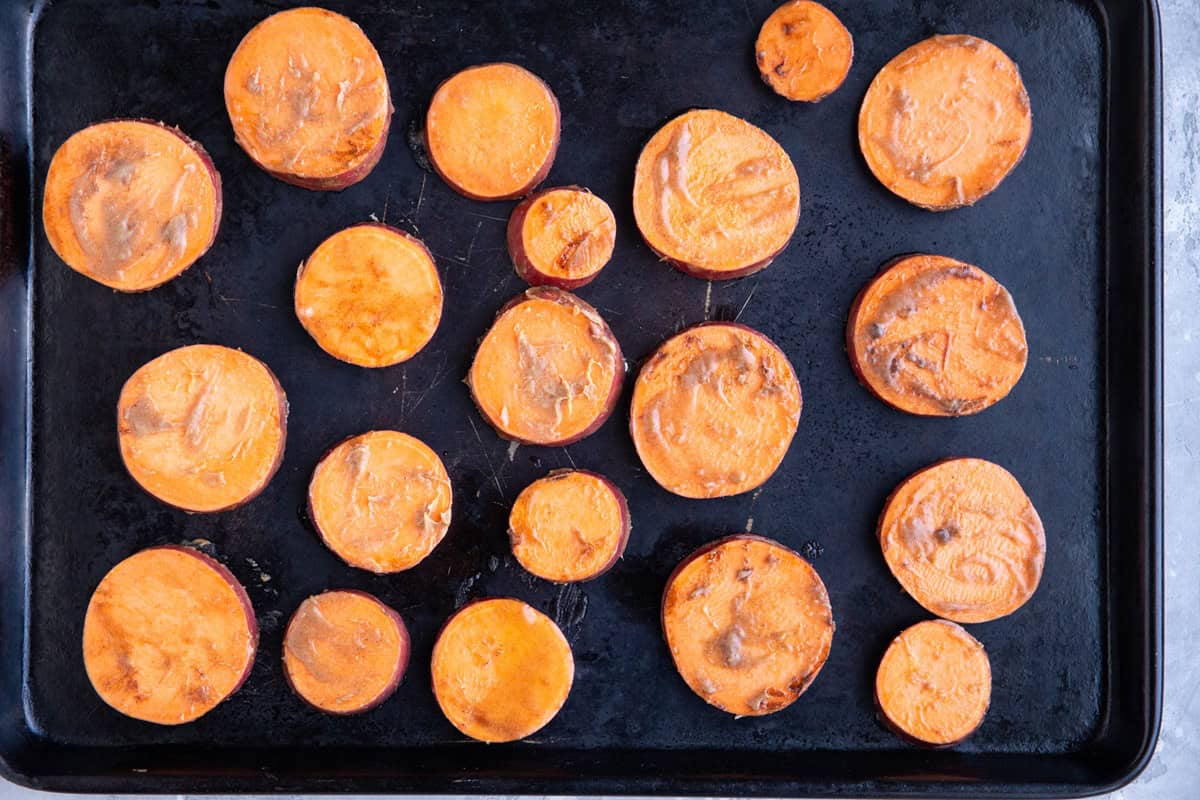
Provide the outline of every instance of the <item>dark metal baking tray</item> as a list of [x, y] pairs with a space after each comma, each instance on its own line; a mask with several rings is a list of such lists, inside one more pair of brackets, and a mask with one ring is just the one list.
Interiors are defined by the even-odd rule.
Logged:
[[[1153, 750], [1159, 718], [1161, 657], [1159, 24], [1152, 1], [830, 2], [855, 34], [856, 60], [845, 86], [819, 105], [791, 104], [773, 95], [755, 74], [752, 40], [776, 0], [660, 2], [328, 3], [358, 20], [383, 55], [398, 112], [381, 166], [344, 193], [313, 193], [279, 183], [253, 167], [234, 143], [222, 103], [222, 70], [243, 32], [281, 5], [245, 0], [6, 0], [0, 13], [0, 568], [0, 755], [8, 778], [38, 788], [103, 792], [329, 791], [912, 796], [1069, 796], [1108, 790], [1135, 775]], [[549, 184], [584, 183], [613, 204], [619, 228], [615, 260], [582, 295], [604, 313], [634, 364], [684, 323], [736, 318], [771, 335], [794, 361], [806, 395], [800, 430], [782, 467], [759, 494], [696, 503], [666, 494], [641, 470], [624, 425], [629, 393], [604, 429], [570, 449], [509, 448], [478, 418], [462, 382], [474, 344], [501, 303], [520, 289], [503, 247], [508, 205], [468, 202], [418, 166], [405, 135], [441, 78], [484, 60], [515, 60], [547, 79], [563, 106], [563, 140]], [[992, 654], [994, 702], [981, 730], [956, 750], [927, 752], [904, 746], [874, 721], [870, 681], [883, 647], [902, 627], [926, 616], [887, 574], [872, 533], [885, 494], [913, 469], [953, 454], [988, 457], [1010, 468], [1025, 486], [1045, 521], [1049, 551], [1043, 584], [1030, 603], [1011, 617], [971, 628]], [[202, 720], [176, 729], [139, 724], [106, 708], [86, 683], [79, 644], [84, 605], [100, 577], [118, 560], [152, 543], [206, 540], [250, 589], [263, 632], [260, 656], [245, 688]], [[213, 251], [181, 277], [146, 295], [120, 296], [67, 270], [51, 252], [39, 222], [42, 179], [53, 151], [73, 130], [112, 116], [151, 117], [179, 125], [208, 148], [225, 179], [225, 215]], [[830, 592], [838, 627], [830, 659], [813, 687], [786, 712], [738, 721], [699, 702], [676, 675], [659, 634], [658, 598], [669, 569], [697, 544], [750, 527], [811, 554]], [[1035, 119], [1028, 155], [996, 192], [971, 208], [936, 215], [891, 197], [869, 174], [856, 148], [856, 109], [873, 74], [900, 49], [934, 32], [970, 32], [999, 44], [1023, 68]], [[888, 409], [856, 384], [841, 346], [845, 313], [857, 290], [887, 258], [912, 250], [945, 253], [982, 266], [1011, 289], [1027, 327], [1031, 356], [1026, 374], [1008, 399], [970, 419], [919, 419]], [[121, 383], [137, 366], [166, 349], [198, 341], [240, 346], [276, 370], [293, 404], [287, 454], [278, 476], [256, 501], [229, 513], [193, 517], [153, 501], [122, 472], [112, 414]], [[803, 214], [790, 248], [760, 276], [710, 286], [659, 263], [637, 237], [629, 201], [634, 161], [643, 142], [669, 116], [692, 106], [720, 107], [764, 127], [790, 151], [801, 177]], [[421, 235], [436, 255], [446, 288], [446, 311], [434, 341], [405, 367], [359, 370], [324, 356], [292, 317], [291, 290], [296, 264], [331, 231], [374, 216]], [[448, 539], [416, 570], [381, 578], [347, 568], [320, 545], [299, 513], [310, 468], [329, 444], [370, 427], [401, 427], [442, 452], [457, 494]], [[437, 626], [468, 597], [512, 593], [547, 611], [565, 628], [577, 658], [577, 682], [561, 715], [527, 742], [495, 747], [464, 741], [437, 711], [426, 666]], [[362, 587], [400, 609], [413, 630], [413, 666], [396, 696], [373, 713], [347, 719], [320, 715], [289, 694], [279, 667], [281, 624], [304, 596], [329, 587]], [[571, 463], [606, 472], [628, 493], [635, 527], [625, 560], [600, 581], [559, 588], [524, 575], [507, 553], [506, 509], [524, 483]]]

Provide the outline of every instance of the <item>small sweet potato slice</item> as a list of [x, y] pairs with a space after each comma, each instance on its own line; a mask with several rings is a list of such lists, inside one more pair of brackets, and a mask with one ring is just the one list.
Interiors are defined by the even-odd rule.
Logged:
[[434, 259], [422, 242], [400, 230], [380, 223], [365, 223], [339, 231], [320, 244], [298, 270], [294, 293], [295, 312], [304, 328], [327, 353], [343, 361], [363, 367], [385, 367], [409, 360], [430, 341], [440, 321], [444, 295]]
[[957, 458], [934, 464], [905, 479], [891, 494], [880, 518], [878, 533], [885, 561], [906, 592], [929, 612], [962, 623], [986, 622], [1013, 613], [1032, 596], [1040, 581], [1046, 553], [1044, 529], [1038, 514], [1016, 479], [1005, 468], [978, 458]]
[[775, 10], [762, 25], [756, 43], [756, 61], [763, 79], [776, 92], [787, 99], [797, 101], [818, 102], [841, 86], [853, 61], [853, 40], [849, 32], [835, 14], [823, 5], [813, 0], [789, 0]]
[[370, 594], [354, 590], [335, 590], [315, 595], [302, 602], [288, 624], [283, 643], [283, 663], [288, 683], [300, 698], [319, 710], [340, 715], [361, 713], [376, 707], [393, 693], [402, 679], [409, 661], [410, 643], [407, 629], [399, 614]]
[[515, 501], [509, 517], [509, 533], [514, 555], [524, 568], [533, 574], [555, 583], [591, 580], [608, 571], [622, 556], [630, 531], [630, 516], [624, 495], [610, 480], [594, 472], [577, 470], [556, 470], [527, 486]]
[[779, 466], [795, 434], [802, 407], [801, 389], [792, 366], [782, 351], [763, 334], [737, 323], [706, 323], [687, 329], [663, 343], [644, 364], [635, 382], [630, 415], [630, 431], [639, 456], [651, 476], [666, 490], [688, 498], [714, 498], [751, 491], [766, 481]]
[[662, 624], [667, 644], [679, 673], [694, 692], [716, 708], [740, 716], [756, 716], [777, 712], [794, 702], [813, 682], [828, 656], [835, 627], [826, 588], [810, 564], [794, 552], [772, 540], [746, 533], [715, 541], [695, 551], [676, 567], [668, 580], [662, 600]]
[[452, 491], [448, 476], [439, 455], [417, 438], [396, 431], [376, 430], [346, 439], [326, 453], [316, 468], [309, 485], [308, 500], [309, 517], [325, 544], [349, 565], [377, 573], [392, 573], [410, 569], [422, 561], [443, 540], [451, 521]]
[[385, 146], [393, 110], [386, 76], [377, 50], [356, 23], [339, 14], [312, 6], [281, 11], [261, 21], [245, 35], [227, 66], [224, 83], [225, 102], [237, 143], [259, 167], [284, 182], [314, 190], [340, 190], [365, 178], [380, 160]]
[[507, 245], [517, 273], [524, 280], [533, 285], [549, 285], [568, 290], [578, 288], [591, 282], [611, 258], [615, 244], [616, 227], [614, 215], [605, 201], [583, 188], [571, 186], [539, 191], [516, 206], [510, 216], [507, 228]]
[[860, 381], [881, 399], [899, 410], [926, 416], [958, 416], [977, 413], [1004, 398], [1021, 377], [1027, 362], [1027, 345], [1023, 325], [1009, 292], [982, 269], [944, 256], [912, 255], [891, 261], [858, 295], [848, 317], [846, 344], [852, 366]]
[[1001, 49], [978, 37], [962, 35], [936, 35], [904, 50], [881, 70], [868, 88], [860, 111], [858, 127], [859, 145], [870, 169], [886, 188], [913, 204], [931, 210], [947, 210], [973, 204], [996, 188], [1022, 158], [1029, 140], [1032, 120], [1029, 98], [1017, 67]]
[[215, 345], [192, 345], [169, 351], [139, 368], [126, 382], [118, 399], [117, 418], [121, 454], [128, 472], [146, 491], [168, 504], [192, 512], [214, 512], [236, 507], [256, 497], [274, 476], [284, 454], [288, 408], [286, 395], [267, 365], [242, 351]]
[[163, 725], [183, 724], [203, 716], [240, 688], [252, 669], [258, 641], [258, 629], [250, 599], [237, 579], [221, 563], [190, 547], [160, 546], [138, 552], [113, 567], [95, 589], [86, 611], [82, 640], [84, 664], [90, 682], [105, 703], [128, 717]]
[[565, 445], [582, 439], [599, 428], [615, 408], [626, 370], [617, 339], [594, 308], [574, 295], [551, 287], [534, 287], [506, 303], [494, 323], [481, 342], [466, 381], [481, 415], [502, 437], [528, 444]]
[[517, 599], [495, 598], [472, 602], [455, 613], [445, 624], [432, 651], [432, 680], [435, 697], [446, 718], [463, 734], [483, 742], [508, 742], [528, 737], [549, 723], [565, 703], [573, 682], [574, 662], [568, 641], [550, 618]]
[[524, 68], [510, 63], [490, 63], [467, 68], [446, 79], [436, 90], [426, 115], [425, 144], [432, 166], [451, 188], [471, 199], [488, 201], [521, 198], [537, 187], [550, 173], [560, 138], [560, 109], [555, 95], [544, 81]]
[[991, 665], [982, 644], [956, 623], [939, 619], [920, 622], [906, 629], [893, 640], [883, 656], [876, 676], [875, 697], [882, 721], [900, 737], [915, 744], [934, 747], [948, 747], [959, 743], [977, 729], [989, 708], [991, 692]]
[[52, 248], [70, 268], [108, 287], [127, 292], [147, 291], [181, 274], [210, 248], [220, 224], [222, 201], [220, 176], [203, 147], [175, 128], [145, 120], [114, 120], [91, 125], [68, 138], [52, 157], [46, 180], [43, 202], [43, 225]]
[[800, 205], [799, 180], [787, 152], [767, 133], [744, 120], [719, 110], [692, 110], [668, 122], [646, 143], [636, 164], [633, 203], [637, 226], [648, 246], [678, 269], [700, 278], [716, 280], [741, 277], [765, 268], [787, 245], [797, 225]]

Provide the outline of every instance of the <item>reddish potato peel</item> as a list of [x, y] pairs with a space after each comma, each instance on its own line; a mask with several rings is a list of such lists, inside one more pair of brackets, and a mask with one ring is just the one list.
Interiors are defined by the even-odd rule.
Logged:
[[506, 234], [508, 249], [518, 275], [532, 285], [548, 285], [568, 290], [575, 289], [590, 283], [611, 258], [615, 241], [616, 227], [614, 215], [606, 202], [583, 188], [571, 186], [542, 190], [527, 198], [515, 207], [508, 222]]

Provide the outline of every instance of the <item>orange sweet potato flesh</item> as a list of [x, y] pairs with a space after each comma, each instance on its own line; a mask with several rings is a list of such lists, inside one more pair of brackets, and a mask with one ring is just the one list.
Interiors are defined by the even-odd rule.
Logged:
[[191, 548], [164, 546], [141, 551], [116, 565], [101, 581], [88, 604], [83, 631], [83, 656], [88, 678], [105, 703], [128, 717], [164, 725], [182, 724], [200, 718], [237, 690], [250, 673], [259, 639], [252, 605], [242, 586], [223, 565]]
[[463, 734], [484, 742], [508, 742], [528, 737], [548, 724], [565, 703], [573, 682], [574, 662], [569, 644], [553, 620], [517, 599], [496, 598], [472, 602], [453, 615], [442, 629], [432, 652], [432, 681], [436, 700], [448, 720]]
[[793, 369], [783, 352], [762, 334], [736, 323], [706, 323], [686, 330], [662, 344], [643, 366], [636, 381], [631, 405], [630, 429], [639, 457], [652, 477], [667, 490], [688, 498], [714, 498], [751, 491], [766, 481], [779, 466], [795, 434], [802, 407], [801, 389]]
[[990, 706], [991, 674], [990, 663], [983, 646], [960, 626], [945, 620], [927, 620], [909, 627], [893, 640], [883, 657], [876, 676], [875, 691], [876, 702], [885, 723], [903, 738], [914, 743], [935, 747], [945, 747], [959, 743], [978, 728]]
[[979, 412], [1006, 397], [1022, 375], [1029, 355], [1023, 325], [1009, 292], [982, 269], [939, 255], [912, 255], [893, 261], [860, 292], [852, 307], [847, 324], [847, 351], [858, 379], [883, 401], [905, 412], [929, 416], [960, 416]]
[[878, 533], [885, 562], [908, 594], [922, 606], [936, 615], [961, 623], [985, 622], [1013, 613], [1032, 596], [1040, 581], [1046, 553], [1044, 528], [1038, 514], [1016, 479], [1002, 467], [982, 459], [961, 458], [944, 461], [919, 471], [902, 482], [889, 497], [880, 519]]
[[636, 164], [633, 201], [636, 223], [650, 249], [682, 271], [706, 279], [738, 278], [764, 268], [788, 243], [797, 224], [800, 198], [798, 176], [788, 155], [770, 135], [742, 119], [718, 110], [692, 110], [668, 122], [646, 143]]
[[386, 367], [409, 360], [430, 341], [440, 321], [443, 304], [443, 290], [433, 258], [422, 242], [402, 231], [379, 223], [366, 223], [344, 229], [326, 239], [299, 268], [294, 291], [295, 312], [303, 326], [323, 350], [338, 359], [364, 367]]
[[170, 351], [140, 367], [126, 382], [118, 399], [117, 418], [121, 455], [130, 474], [146, 491], [168, 504], [193, 512], [212, 512], [232, 508], [253, 499], [266, 486], [278, 468], [284, 452], [288, 407], [286, 397], [274, 375], [262, 362], [238, 350], [214, 345], [193, 345]]
[[353, 590], [326, 591], [303, 601], [288, 623], [283, 646], [283, 662], [288, 683], [299, 696], [317, 709], [334, 714], [360, 713], [376, 707], [393, 693], [403, 677], [409, 659], [409, 638], [406, 627], [397, 613], [369, 594]]
[[74, 134], [56, 151], [47, 173], [43, 206], [43, 225], [52, 248], [72, 269], [110, 288], [130, 292], [149, 290], [179, 275], [206, 252], [216, 237], [221, 215], [221, 179], [203, 147], [177, 130], [151, 121], [117, 120], [95, 124]]
[[627, 503], [622, 493], [612, 482], [600, 475], [584, 470], [558, 470], [526, 487], [514, 503], [509, 520], [509, 533], [514, 555], [523, 567], [533, 574], [554, 582], [584, 581], [597, 577], [616, 564], [623, 553], [630, 532], [630, 519]]
[[505, 438], [529, 444], [564, 445], [577, 441], [600, 428], [615, 406], [625, 374], [623, 358], [615, 336], [593, 307], [571, 294], [551, 287], [535, 287], [514, 298], [503, 309], [481, 342], [466, 381], [481, 415]]
[[975, 36], [938, 34], [901, 52], [878, 73], [867, 91], [860, 112], [858, 130], [860, 147], [870, 169], [885, 187], [911, 203], [932, 210], [946, 210], [972, 204], [995, 189], [1022, 158], [1030, 136], [1032, 119], [1029, 98], [1016, 65], [996, 46]]
[[388, 84], [379, 55], [359, 26], [344, 16], [321, 8], [305, 7], [279, 12], [258, 23], [241, 41], [227, 67], [224, 84], [225, 104], [239, 145], [258, 166], [281, 180], [313, 190], [340, 190], [365, 178], [379, 161], [386, 143], [392, 111]]
[[443, 81], [433, 96], [426, 116], [425, 143], [432, 166], [453, 189], [474, 200], [514, 199], [528, 194], [547, 177], [555, 158], [560, 136], [560, 113], [557, 99], [545, 82], [524, 68], [508, 63], [489, 63], [468, 68]]
[[789, 549], [767, 538], [745, 534], [725, 538], [701, 548], [682, 562], [670, 576], [663, 596], [662, 621], [666, 640], [677, 669], [690, 688], [711, 705], [737, 716], [758, 716], [778, 711], [794, 702], [814, 680], [828, 656], [835, 627], [827, 592], [820, 578], [808, 562]]
[[511, 214], [507, 228], [508, 249], [518, 275], [532, 285], [550, 285], [570, 290], [590, 283], [611, 258], [615, 243], [616, 227], [614, 215], [606, 202], [585, 189], [577, 187], [561, 187], [540, 191], [518, 204]]
[[756, 42], [756, 61], [764, 81], [781, 96], [794, 101], [817, 102], [836, 90], [844, 81], [853, 60], [853, 40], [849, 32], [833, 12], [814, 0], [791, 0], [778, 7], [763, 24]]
[[331, 449], [317, 465], [309, 485], [309, 516], [325, 544], [349, 565], [377, 573], [392, 573], [410, 569], [422, 561], [443, 540], [451, 520], [452, 494], [448, 475], [438, 455], [419, 439], [397, 431], [378, 430], [351, 437]]

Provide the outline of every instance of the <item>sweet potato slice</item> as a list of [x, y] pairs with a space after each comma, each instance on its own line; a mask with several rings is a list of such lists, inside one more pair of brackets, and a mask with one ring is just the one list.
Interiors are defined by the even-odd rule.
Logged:
[[86, 611], [82, 641], [84, 662], [88, 678], [103, 701], [119, 712], [136, 719], [168, 726], [185, 723], [203, 716], [236, 691], [251, 672], [258, 641], [258, 629], [249, 597], [237, 579], [219, 562], [189, 547], [165, 546], [146, 549], [127, 558], [111, 569], [96, 588]]
[[269, 367], [241, 351], [214, 345], [192, 345], [172, 350], [143, 365], [127, 380], [118, 399], [117, 418], [120, 448], [128, 472], [145, 490], [164, 502], [191, 512], [212, 512], [230, 509], [251, 500], [264, 489], [277, 470], [284, 453], [288, 407], [284, 392]]
[[466, 381], [481, 415], [502, 437], [528, 444], [565, 445], [582, 439], [600, 427], [614, 409], [626, 371], [617, 339], [593, 307], [570, 293], [550, 287], [533, 287], [506, 304], [481, 342]]
[[859, 144], [869, 168], [886, 188], [911, 203], [930, 210], [948, 210], [972, 204], [995, 189], [1022, 158], [1030, 136], [1032, 119], [1029, 99], [1016, 65], [996, 46], [975, 36], [936, 35], [908, 48], [885, 65], [872, 82], [861, 106], [858, 128]]
[[797, 101], [818, 102], [840, 87], [848, 73], [853, 59], [853, 40], [850, 33], [834, 13], [814, 0], [789, 0], [775, 10], [762, 25], [756, 43], [756, 61], [763, 79], [776, 92], [787, 99]]
[[288, 183], [312, 190], [340, 190], [365, 178], [379, 161], [384, 150], [393, 109], [384, 68], [376, 49], [356, 23], [339, 14], [313, 6], [280, 11], [257, 24], [241, 41], [227, 67], [224, 83], [225, 102], [237, 143], [261, 169]]
[[630, 413], [630, 431], [640, 459], [652, 477], [667, 490], [688, 498], [713, 498], [751, 491], [766, 481], [779, 466], [796, 431], [802, 407], [801, 390], [793, 368], [784, 353], [765, 336], [745, 326], [733, 323], [704, 323], [684, 331], [663, 343], [642, 367], [635, 384]]
[[220, 223], [222, 200], [220, 177], [204, 148], [178, 130], [159, 123], [140, 120], [113, 120], [92, 125], [70, 136], [54, 154], [47, 174], [43, 202], [43, 224], [50, 244], [61, 259], [74, 270], [110, 288], [131, 293], [151, 289], [179, 275], [204, 254], [214, 241]]
[[469, 198], [481, 201], [520, 198], [533, 190], [547, 177], [554, 161], [560, 137], [560, 113], [557, 99], [547, 84], [528, 70], [511, 63], [489, 63], [468, 68], [443, 81], [433, 96], [426, 116], [425, 143], [432, 166], [451, 188]]
[[430, 341], [440, 321], [444, 294], [433, 257], [418, 239], [385, 224], [365, 223], [339, 231], [320, 244], [298, 270], [294, 294], [295, 311], [304, 328], [326, 352], [338, 359], [363, 367], [384, 367], [407, 361]]
[[882, 400], [902, 411], [927, 416], [958, 416], [976, 413], [1006, 397], [1022, 375], [1027, 361], [1027, 345], [1023, 325], [1008, 291], [983, 270], [941, 255], [911, 255], [892, 261], [860, 292], [849, 313], [846, 338], [850, 361], [861, 382]]
[[446, 718], [463, 734], [483, 742], [508, 742], [528, 737], [549, 723], [565, 703], [573, 682], [574, 662], [569, 643], [551, 619], [517, 599], [493, 598], [470, 603], [451, 616], [440, 633], [432, 652], [432, 680], [435, 697]]
[[527, 486], [519, 495], [510, 513], [509, 533], [514, 555], [524, 568], [533, 574], [554, 582], [584, 581], [598, 577], [615, 565], [622, 555], [630, 533], [630, 516], [624, 494], [610, 480], [596, 473], [585, 470], [557, 470]]
[[875, 685], [876, 703], [885, 724], [905, 740], [926, 746], [947, 747], [959, 743], [977, 729], [989, 708], [991, 692], [991, 665], [982, 644], [956, 623], [938, 619], [920, 622], [908, 628], [895, 638], [886, 651], [878, 669]]
[[583, 188], [571, 186], [540, 191], [518, 204], [510, 216], [507, 228], [507, 246], [518, 276], [533, 285], [550, 285], [570, 290], [590, 283], [611, 258], [614, 248], [616, 227], [614, 215], [605, 201]]
[[404, 571], [419, 564], [445, 537], [451, 518], [452, 493], [448, 475], [438, 455], [422, 441], [398, 431], [378, 430], [351, 437], [331, 449], [316, 467], [308, 490], [309, 517], [326, 545], [349, 565], [381, 574]]
[[1006, 616], [1021, 607], [1035, 592], [1042, 573], [1046, 550], [1044, 529], [1036, 510], [1015, 478], [1002, 467], [981, 459], [959, 457], [923, 469], [906, 479], [892, 492], [880, 517], [878, 534], [886, 563], [906, 592], [931, 613], [962, 623], [984, 622]]
[[649, 248], [683, 272], [705, 279], [739, 278], [764, 268], [786, 247], [798, 222], [800, 194], [797, 174], [787, 153], [769, 134], [737, 117], [718, 110], [693, 110], [673, 119], [655, 133], [643, 149], [636, 166], [633, 200], [636, 223]]
[[308, 598], [300, 604], [287, 626], [283, 647], [283, 663], [289, 684], [299, 697], [319, 710], [334, 714], [356, 714], [375, 708], [393, 693], [403, 678], [409, 659], [410, 644], [407, 629], [399, 614], [370, 594], [354, 590], [326, 591]]
[[796, 700], [816, 678], [828, 655], [835, 627], [827, 592], [819, 576], [807, 561], [781, 544], [759, 536], [741, 534], [722, 539], [698, 549], [679, 564], [668, 579], [662, 602], [662, 623], [667, 643], [680, 675], [693, 691], [716, 708], [740, 716], [758, 716], [781, 710]]

